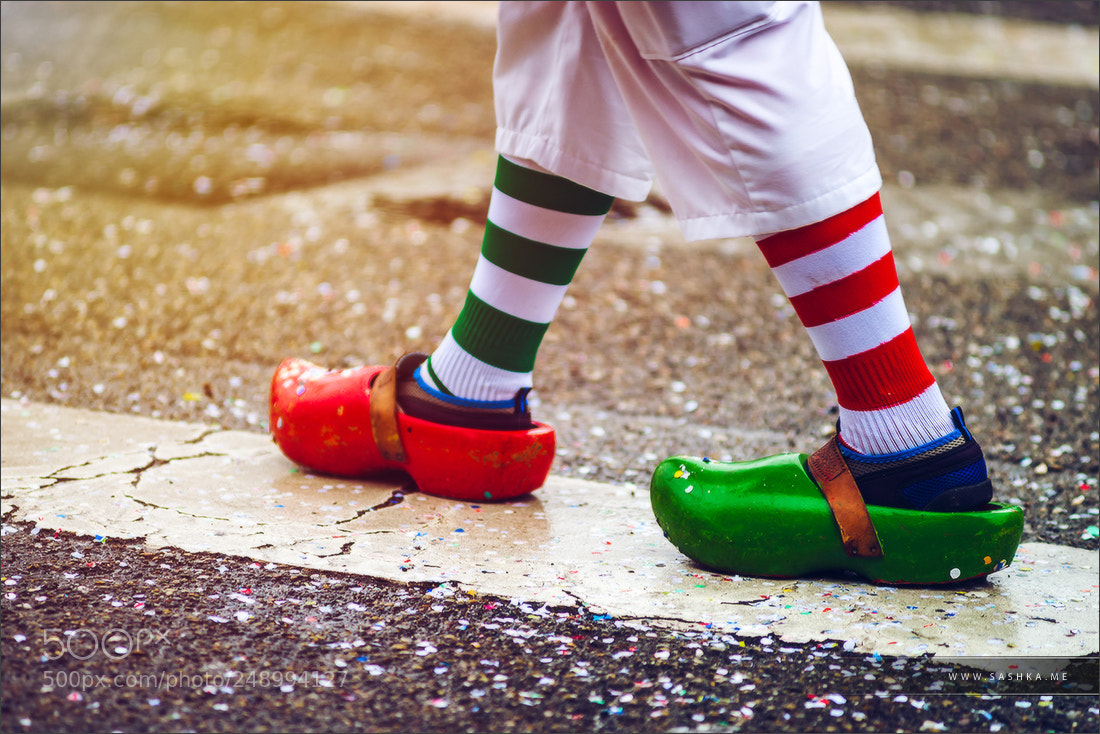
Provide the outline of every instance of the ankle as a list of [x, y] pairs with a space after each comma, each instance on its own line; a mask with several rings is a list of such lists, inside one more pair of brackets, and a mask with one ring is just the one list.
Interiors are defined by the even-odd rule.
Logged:
[[915, 448], [884, 454], [861, 454], [840, 440], [836, 443], [865, 500], [869, 504], [938, 511], [953, 511], [970, 509], [987, 503], [992, 497], [992, 487], [982, 449], [966, 427], [961, 410], [957, 408], [952, 412], [955, 431]]
[[438, 389], [425, 374], [426, 361], [398, 382], [398, 402], [402, 409], [411, 416], [435, 423], [487, 430], [529, 430], [533, 425], [527, 398], [530, 388], [520, 388], [510, 399], [498, 400], [486, 400], [470, 399], [448, 394]]
[[964, 443], [969, 435], [956, 429], [938, 438], [932, 439], [915, 447], [878, 453], [860, 450], [847, 441], [843, 432], [838, 433], [837, 440], [842, 454], [845, 458], [864, 463], [883, 464], [918, 457], [922, 455], [936, 452], [936, 450], [954, 443]]

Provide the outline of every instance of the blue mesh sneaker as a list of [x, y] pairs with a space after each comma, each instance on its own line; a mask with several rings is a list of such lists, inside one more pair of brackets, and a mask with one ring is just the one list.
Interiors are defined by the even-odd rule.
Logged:
[[841, 454], [867, 504], [939, 512], [965, 511], [982, 507], [991, 501], [993, 492], [982, 450], [966, 427], [961, 409], [957, 407], [951, 413], [957, 430], [947, 436], [910, 450], [882, 455], [867, 455], [857, 453], [838, 441]]

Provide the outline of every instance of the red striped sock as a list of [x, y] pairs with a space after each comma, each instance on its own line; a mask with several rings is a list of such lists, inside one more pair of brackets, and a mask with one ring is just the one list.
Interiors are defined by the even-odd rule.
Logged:
[[917, 346], [902, 296], [878, 194], [843, 213], [815, 224], [761, 238], [758, 245], [807, 330], [832, 381], [840, 408], [841, 436], [845, 443], [862, 454], [884, 454], [915, 448], [953, 432], [954, 428], [948, 407]]

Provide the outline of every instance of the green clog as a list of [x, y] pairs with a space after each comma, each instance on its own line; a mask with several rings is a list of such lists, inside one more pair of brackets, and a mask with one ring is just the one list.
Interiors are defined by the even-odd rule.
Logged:
[[651, 481], [651, 503], [658, 522], [667, 537], [681, 552], [704, 566], [729, 574], [785, 578], [848, 570], [875, 582], [894, 584], [928, 584], [951, 583], [985, 576], [1010, 565], [1022, 537], [1023, 509], [993, 502], [976, 511], [934, 512], [870, 505], [866, 507], [879, 545], [877, 557], [853, 554], [846, 548], [831, 507], [808, 469], [809, 456], [802, 454], [784, 454], [747, 462], [720, 462], [690, 457], [674, 457], [659, 464]]

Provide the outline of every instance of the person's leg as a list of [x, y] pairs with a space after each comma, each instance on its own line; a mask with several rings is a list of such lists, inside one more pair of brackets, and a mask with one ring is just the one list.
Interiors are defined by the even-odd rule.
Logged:
[[497, 119], [498, 168], [481, 252], [464, 305], [453, 327], [416, 374], [416, 382], [401, 388], [405, 409], [446, 421], [479, 421], [486, 411], [506, 411], [520, 393], [533, 388], [533, 368], [540, 343], [581, 260], [615, 198], [644, 199], [653, 175], [642, 145], [616, 87], [583, 3], [533, 2], [502, 2], [499, 7], [497, 52], [494, 67], [494, 101]]
[[836, 390], [845, 444], [862, 454], [878, 454], [902, 451], [926, 444], [954, 430], [948, 407], [917, 346], [899, 284], [878, 194], [849, 210], [809, 226], [758, 239], [758, 245], [811, 338]]
[[1017, 507], [988, 503], [993, 492], [981, 450], [963, 424], [961, 411], [949, 412], [912, 338], [876, 194], [881, 184], [867, 127], [857, 106], [847, 68], [826, 32], [816, 3], [596, 3], [589, 6], [610, 64], [677, 218], [689, 239], [744, 236], [755, 237], [808, 330], [834, 384], [841, 409], [839, 435], [811, 455], [785, 454], [739, 462], [716, 462], [704, 457], [674, 456], [655, 467], [649, 497], [658, 523], [668, 540], [697, 563], [729, 573], [768, 576], [793, 576], [844, 569], [887, 583], [945, 583], [984, 576], [1011, 564], [1022, 534], [1023, 514]]
[[688, 239], [753, 235], [804, 323], [834, 385], [840, 409], [840, 445], [867, 502], [920, 508], [963, 509], [989, 499], [989, 485], [980, 449], [947, 406], [915, 342], [899, 286], [877, 192], [881, 184], [869, 133], [855, 98], [848, 70], [824, 28], [818, 7], [812, 3], [592, 3], [588, 4], [612, 71]]
[[839, 449], [868, 503], [925, 509], [958, 510], [984, 505], [992, 496], [982, 452], [963, 425], [961, 413], [951, 412], [918, 347], [903, 300], [879, 198], [877, 194], [849, 210], [809, 226], [758, 239], [758, 245], [809, 334], [834, 386], [840, 411]]
[[301, 359], [287, 359], [276, 369], [271, 388], [271, 433], [286, 456], [310, 469], [349, 477], [400, 468], [412, 476], [422, 491], [453, 498], [503, 499], [539, 488], [554, 458], [554, 429], [532, 420], [526, 399], [538, 348], [581, 260], [615, 197], [639, 200], [645, 197], [653, 177], [646, 155], [608, 69], [583, 3], [503, 2], [500, 7], [494, 89], [498, 126], [498, 165], [481, 252], [464, 305], [454, 325], [431, 355], [406, 355], [391, 368], [373, 366], [331, 372]]
[[416, 383], [402, 393], [402, 405], [409, 412], [450, 422], [480, 421], [485, 411], [509, 411], [519, 395], [533, 387], [532, 375], [538, 348], [585, 253], [611, 206], [613, 198], [562, 178], [536, 171], [500, 157], [480, 255], [462, 311], [442, 342], [416, 372]]

